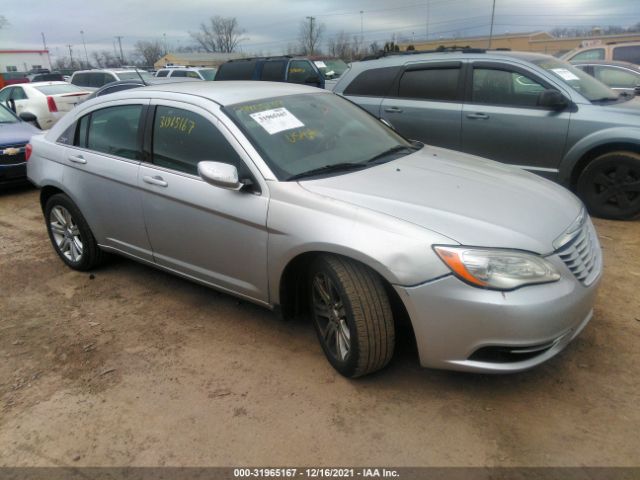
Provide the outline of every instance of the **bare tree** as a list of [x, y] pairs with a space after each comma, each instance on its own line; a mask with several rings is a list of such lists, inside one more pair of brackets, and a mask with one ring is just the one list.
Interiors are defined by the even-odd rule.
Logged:
[[239, 43], [245, 39], [241, 36], [245, 33], [239, 26], [236, 17], [228, 17], [214, 16], [209, 19], [209, 23], [201, 23], [199, 32], [189, 32], [193, 39], [207, 52], [218, 52], [230, 53], [235, 51]]
[[153, 66], [156, 61], [160, 59], [163, 55], [164, 51], [164, 48], [160, 41], [137, 41], [134, 46], [134, 50], [136, 55], [140, 57], [144, 66]]
[[319, 46], [325, 28], [324, 24], [317, 25], [314, 18], [310, 16], [309, 21], [301, 21], [298, 38], [299, 47], [303, 55], [312, 55], [320, 53]]
[[101, 68], [111, 68], [120, 66], [120, 60], [112, 53], [108, 50], [103, 50], [99, 52], [93, 52], [92, 56], [97, 66]]
[[333, 37], [329, 39], [327, 44], [329, 53], [331, 56], [338, 57], [343, 59], [350, 58], [352, 51], [352, 47], [351, 42], [347, 33], [343, 30]]

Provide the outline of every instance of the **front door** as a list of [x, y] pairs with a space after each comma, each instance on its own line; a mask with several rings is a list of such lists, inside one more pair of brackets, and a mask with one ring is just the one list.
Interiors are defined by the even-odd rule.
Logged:
[[563, 157], [571, 113], [569, 108], [561, 111], [556, 111], [537, 106], [539, 93], [551, 86], [534, 75], [506, 65], [481, 62], [473, 64], [473, 68], [468, 71], [471, 76], [467, 93], [467, 101], [463, 107], [461, 151], [501, 162], [513, 164], [550, 178], [557, 177], [559, 163]]
[[267, 235], [266, 226], [268, 199], [266, 188], [236, 191], [213, 186], [203, 181], [197, 174], [197, 162], [208, 160], [233, 164], [237, 167], [240, 179], [250, 178], [258, 185], [256, 171], [248, 166], [250, 161], [222, 124], [209, 112], [198, 107], [177, 102], [164, 101], [156, 107], [151, 127], [149, 160], [141, 165], [138, 182], [143, 194], [143, 207], [146, 225], [155, 261], [164, 267], [221, 289], [232, 291], [262, 302], [268, 302], [267, 267]]

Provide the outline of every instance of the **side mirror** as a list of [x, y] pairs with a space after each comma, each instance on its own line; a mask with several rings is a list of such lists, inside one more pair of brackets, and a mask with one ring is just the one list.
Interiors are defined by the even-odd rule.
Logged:
[[537, 104], [538, 106], [548, 108], [554, 110], [561, 110], [565, 109], [568, 105], [568, 101], [558, 90], [547, 89], [539, 93]]
[[33, 114], [29, 112], [23, 112], [19, 114], [19, 116], [23, 121], [28, 122], [35, 122], [37, 121], [37, 117]]
[[321, 78], [317, 75], [311, 75], [305, 79], [305, 84], [311, 84], [315, 85], [320, 86], [321, 82]]
[[202, 161], [198, 163], [198, 172], [200, 177], [206, 182], [212, 185], [223, 188], [233, 190], [239, 190], [243, 185], [239, 180], [237, 169], [234, 165], [219, 162], [209, 161]]

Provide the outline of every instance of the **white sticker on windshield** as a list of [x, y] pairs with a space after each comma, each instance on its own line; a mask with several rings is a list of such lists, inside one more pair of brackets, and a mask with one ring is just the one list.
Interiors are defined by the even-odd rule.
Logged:
[[570, 71], [564, 68], [554, 68], [556, 69], [551, 69], [551, 70], [563, 79], [567, 81], [578, 80], [580, 78]]
[[271, 135], [287, 130], [304, 127], [304, 124], [285, 108], [275, 108], [277, 109], [272, 109], [250, 114], [251, 118], [257, 122], [261, 126]]
[[322, 61], [314, 61], [315, 65], [319, 68], [326, 68], [326, 64]]

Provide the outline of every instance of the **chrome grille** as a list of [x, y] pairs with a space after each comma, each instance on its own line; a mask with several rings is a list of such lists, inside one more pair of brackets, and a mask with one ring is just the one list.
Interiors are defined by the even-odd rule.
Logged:
[[596, 232], [590, 220], [588, 217], [582, 226], [573, 238], [562, 247], [557, 253], [564, 263], [577, 279], [585, 285], [590, 285], [597, 277], [601, 268], [601, 256], [600, 247]]
[[[10, 145], [0, 146], [0, 165], [10, 165], [17, 164], [25, 162], [25, 143], [20, 145]], [[5, 150], [10, 150], [12, 154], [5, 154]], [[14, 151], [17, 150], [17, 152]]]

